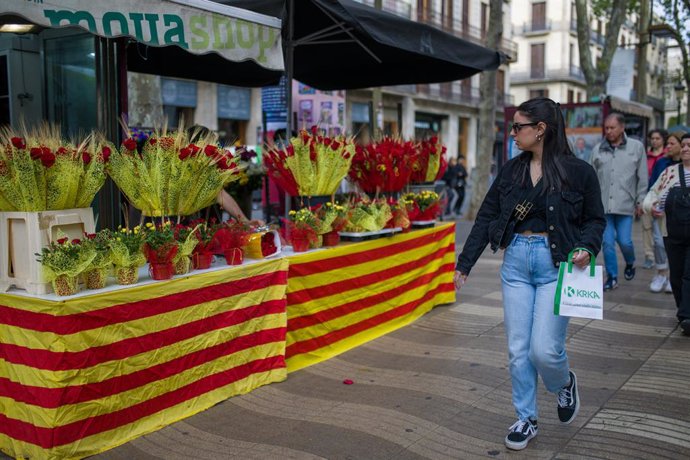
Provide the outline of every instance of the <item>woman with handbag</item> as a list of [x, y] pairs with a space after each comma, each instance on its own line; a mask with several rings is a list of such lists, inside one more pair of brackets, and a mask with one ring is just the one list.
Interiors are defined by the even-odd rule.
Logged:
[[646, 196], [642, 208], [657, 218], [666, 217], [664, 243], [668, 259], [671, 286], [677, 308], [677, 318], [683, 334], [690, 337], [690, 134], [686, 134], [681, 137], [680, 163], [669, 166], [663, 171]]
[[461, 288], [474, 265], [487, 245], [495, 252], [498, 248], [505, 249], [501, 275], [504, 310], [504, 323], [508, 342], [509, 364], [512, 383], [512, 400], [518, 419], [510, 428], [504, 442], [509, 449], [522, 450], [538, 432], [537, 385], [540, 374], [547, 389], [557, 395], [557, 412], [561, 423], [570, 424], [577, 414], [580, 403], [575, 373], [570, 370], [565, 348], [568, 317], [554, 315], [554, 300], [560, 262], [566, 261], [570, 252], [577, 248], [573, 262], [583, 269], [599, 251], [606, 223], [597, 177], [591, 165], [573, 156], [566, 137], [564, 121], [560, 105], [547, 98], [535, 98], [522, 103], [513, 117], [511, 134], [522, 154], [504, 164], [481, 205], [474, 225], [458, 259], [454, 280], [457, 289]]

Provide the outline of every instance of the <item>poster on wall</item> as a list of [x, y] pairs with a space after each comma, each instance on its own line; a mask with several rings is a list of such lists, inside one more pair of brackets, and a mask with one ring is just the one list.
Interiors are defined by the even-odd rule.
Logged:
[[330, 125], [332, 122], [332, 101], [321, 101], [321, 107], [319, 125]]
[[602, 128], [603, 122], [602, 118], [603, 114], [600, 106], [584, 106], [580, 107], [565, 108], [564, 113], [566, 124], [566, 133], [571, 149], [576, 156], [581, 159], [588, 162], [590, 158], [593, 147], [602, 140]]
[[316, 94], [316, 89], [302, 83], [298, 83], [298, 94]]
[[313, 123], [313, 100], [309, 99], [303, 99], [299, 101], [298, 119], [297, 117], [298, 127], [310, 127]]

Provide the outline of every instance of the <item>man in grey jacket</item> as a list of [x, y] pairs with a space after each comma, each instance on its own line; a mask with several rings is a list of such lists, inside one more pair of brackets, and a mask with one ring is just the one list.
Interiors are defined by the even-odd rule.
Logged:
[[646, 193], [648, 178], [645, 149], [642, 143], [625, 135], [625, 119], [621, 113], [613, 113], [607, 116], [604, 123], [605, 137], [592, 151], [590, 161], [596, 172], [601, 186], [602, 197], [607, 223], [603, 238], [603, 252], [607, 277], [604, 290], [616, 289], [618, 282], [618, 267], [615, 243], [618, 243], [626, 264], [624, 275], [626, 280], [632, 280], [635, 275], [635, 256], [632, 238], [632, 226], [634, 217], [642, 214], [641, 205]]

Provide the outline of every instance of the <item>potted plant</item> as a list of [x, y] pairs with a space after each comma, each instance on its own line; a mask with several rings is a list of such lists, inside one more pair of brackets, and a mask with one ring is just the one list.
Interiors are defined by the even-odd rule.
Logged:
[[196, 221], [192, 223], [196, 225], [194, 232], [196, 236], [197, 242], [192, 254], [192, 264], [195, 269], [206, 269], [210, 268], [212, 262], [215, 245], [214, 235], [216, 228], [213, 224], [213, 222], [210, 224], [203, 221]]
[[178, 243], [175, 239], [174, 231], [170, 221], [165, 221], [157, 224], [150, 222], [146, 223], [146, 227], [143, 248], [144, 254], [149, 264], [149, 272], [152, 279], [159, 280], [171, 279], [175, 272], [173, 260], [179, 249]]
[[96, 252], [92, 247], [82, 245], [80, 239], [74, 239], [70, 241], [69, 238], [63, 237], [43, 248], [40, 254], [36, 254], [42, 266], [45, 280], [52, 283], [54, 292], [59, 296], [65, 296], [72, 295], [78, 292], [78, 278], [89, 266], [96, 256]]
[[440, 197], [436, 192], [425, 190], [418, 193], [407, 193], [402, 198], [406, 205], [410, 221], [428, 221], [435, 220], [440, 212]]
[[83, 280], [84, 284], [87, 289], [100, 289], [105, 287], [108, 274], [112, 266], [112, 254], [110, 248], [110, 241], [112, 237], [112, 232], [108, 229], [104, 229], [96, 233], [90, 234], [85, 234], [85, 239], [82, 241], [83, 247], [92, 247], [96, 254], [94, 258], [83, 274]]
[[288, 238], [292, 245], [294, 252], [303, 252], [309, 249], [309, 247], [317, 244], [318, 240], [318, 232], [320, 228], [320, 221], [310, 209], [306, 208], [302, 208], [296, 211], [292, 209], [288, 214], [287, 228], [288, 234]]
[[189, 272], [191, 263], [191, 255], [198, 242], [194, 228], [186, 225], [179, 224], [174, 227], [174, 238], [178, 245], [178, 250], [173, 259], [174, 271], [176, 275], [185, 274]]
[[118, 230], [112, 236], [110, 242], [110, 248], [112, 260], [115, 270], [115, 276], [118, 284], [123, 285], [135, 284], [138, 280], [139, 273], [137, 269], [146, 263], [146, 259], [142, 251], [142, 247], [144, 242], [144, 233], [139, 225], [131, 229], [127, 227], [118, 227]]
[[384, 228], [392, 216], [391, 209], [385, 199], [371, 200], [365, 198], [356, 200], [350, 203], [348, 214], [348, 222], [345, 227], [346, 231], [359, 233], [366, 232], [373, 232], [378, 231]]
[[343, 229], [347, 222], [346, 218], [347, 210], [345, 207], [337, 203], [331, 202], [327, 202], [317, 208], [315, 213], [321, 224], [319, 232], [322, 236], [324, 246], [336, 246], [340, 241], [339, 231]]

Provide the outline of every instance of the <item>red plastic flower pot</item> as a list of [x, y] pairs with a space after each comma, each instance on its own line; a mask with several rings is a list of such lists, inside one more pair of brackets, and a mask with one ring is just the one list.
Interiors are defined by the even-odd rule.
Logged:
[[244, 254], [241, 248], [232, 248], [223, 252], [226, 260], [227, 265], [239, 265], [243, 263]]
[[211, 253], [194, 253], [192, 256], [192, 262], [194, 269], [206, 269], [210, 268], [212, 262], [213, 254]]
[[340, 240], [340, 236], [338, 232], [336, 231], [332, 231], [327, 233], [323, 234], [323, 246], [335, 246], [339, 244]]
[[174, 264], [172, 262], [168, 263], [149, 263], [149, 273], [152, 279], [157, 280], [164, 280], [171, 279], [175, 272]]
[[295, 238], [293, 237], [291, 243], [292, 241], [293, 252], [304, 252], [308, 250], [310, 245], [309, 240], [306, 238]]

